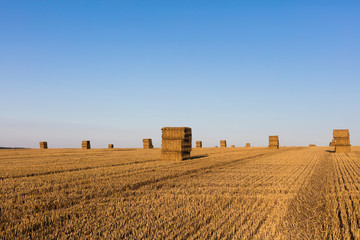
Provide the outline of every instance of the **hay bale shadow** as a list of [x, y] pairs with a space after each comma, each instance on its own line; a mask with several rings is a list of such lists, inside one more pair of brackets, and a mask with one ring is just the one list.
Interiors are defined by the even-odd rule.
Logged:
[[335, 153], [335, 150], [324, 150], [327, 152], [331, 153]]
[[210, 155], [206, 154], [204, 155], [198, 155], [192, 156], [189, 158], [185, 160], [188, 160], [197, 159], [207, 157]]

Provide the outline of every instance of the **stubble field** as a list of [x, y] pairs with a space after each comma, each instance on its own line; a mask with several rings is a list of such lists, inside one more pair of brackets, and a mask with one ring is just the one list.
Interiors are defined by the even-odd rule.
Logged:
[[193, 149], [192, 159], [180, 162], [160, 161], [160, 149], [54, 149], [0, 150], [0, 239], [44, 238], [49, 239], [97, 238], [116, 239], [215, 239], [219, 238], [238, 239], [360, 239], [360, 147], [352, 147], [352, 154], [334, 154], [329, 147], [295, 147], [272, 150], [265, 148], [213, 148]]

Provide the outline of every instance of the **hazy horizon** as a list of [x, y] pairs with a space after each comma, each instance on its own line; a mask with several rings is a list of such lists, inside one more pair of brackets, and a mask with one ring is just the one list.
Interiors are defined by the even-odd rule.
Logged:
[[351, 145], [360, 145], [360, 115], [359, 111], [360, 63], [360, 1], [308, 1], [294, 2], [272, 1], [241, 2], [227, 1], [183, 1], [179, 2], [143, 1], [110, 2], [80, 1], [2, 1], [0, 5], [0, 29], [3, 35], [0, 39], [1, 126], [0, 147], [38, 147], [40, 141], [48, 141], [49, 148], [81, 147], [81, 140], [90, 140], [93, 148], [101, 148], [112, 142], [117, 147], [142, 147], [142, 138], [152, 138], [155, 147], [160, 147], [162, 126], [187, 126], [192, 128], [194, 142], [202, 139], [204, 147], [218, 146], [221, 139], [226, 139], [228, 145], [245, 146], [246, 141], [255, 146], [268, 146], [268, 135], [279, 135], [281, 146], [305, 146], [309, 144], [328, 145], [331, 140], [333, 129], [350, 129]]

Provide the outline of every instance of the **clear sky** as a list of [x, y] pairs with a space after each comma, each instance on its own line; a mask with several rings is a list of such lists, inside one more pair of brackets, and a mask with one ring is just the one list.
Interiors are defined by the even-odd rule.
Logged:
[[187, 126], [192, 128], [194, 140], [202, 140], [205, 147], [219, 145], [219, 139], [226, 139], [229, 145], [244, 146], [247, 141], [256, 146], [267, 146], [268, 136], [275, 134], [280, 136], [280, 145], [307, 145], [311, 143], [326, 145], [331, 141], [333, 128], [350, 128], [351, 144], [360, 146], [360, 1], [274, 1], [237, 1], [233, 0], [217, 1], [204, 0], [154, 1], [96, 1], [2, 0], [0, 4], [0, 146], [38, 147], [38, 141], [47, 140], [50, 147], [80, 147], [82, 140], [91, 140], [92, 147], [106, 147], [109, 142], [118, 147], [141, 147], [143, 138], [152, 138], [155, 146], [159, 148], [161, 141], [161, 126]]

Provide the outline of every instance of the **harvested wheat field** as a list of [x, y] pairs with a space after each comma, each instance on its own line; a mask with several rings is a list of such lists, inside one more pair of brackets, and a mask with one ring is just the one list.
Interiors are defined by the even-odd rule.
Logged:
[[276, 151], [266, 148], [193, 148], [190, 159], [183, 161], [160, 161], [160, 149], [92, 149], [85, 151], [78, 149], [61, 149], [0, 150], [0, 239], [55, 238], [156, 239], [232, 238], [251, 239], [360, 239], [360, 147], [352, 147], [352, 153], [333, 153], [331, 147], [295, 148], [281, 148]]

